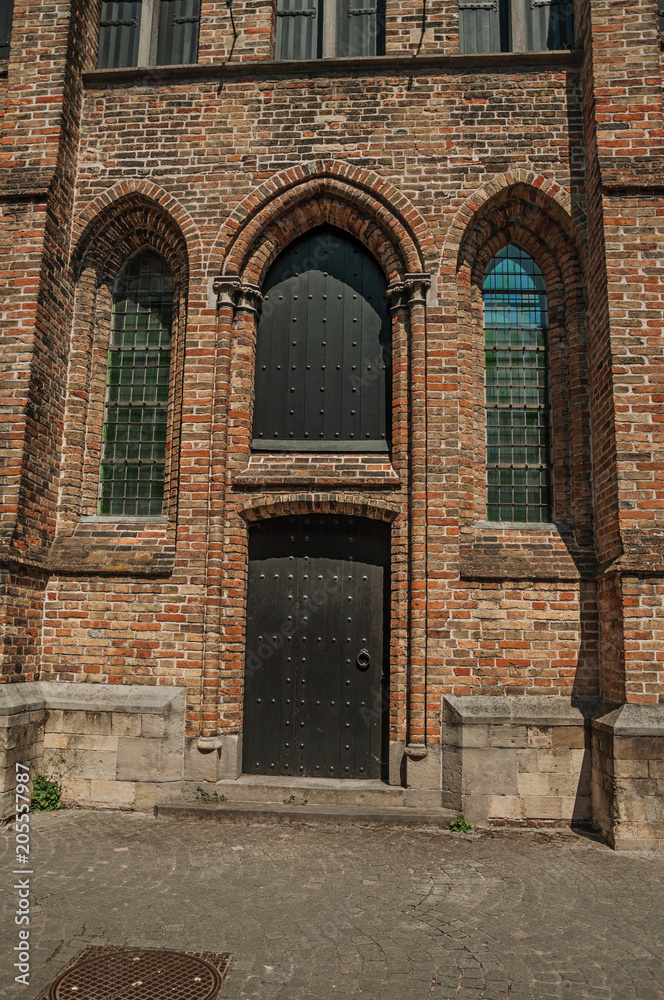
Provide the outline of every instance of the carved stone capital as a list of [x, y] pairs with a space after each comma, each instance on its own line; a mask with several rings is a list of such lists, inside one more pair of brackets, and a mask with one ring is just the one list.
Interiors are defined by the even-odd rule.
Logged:
[[426, 292], [431, 286], [431, 279], [430, 275], [422, 273], [409, 273], [404, 276], [404, 284], [408, 292], [409, 300], [411, 306], [417, 304], [425, 304], [426, 300]]
[[248, 284], [241, 284], [237, 308], [242, 310], [259, 313], [262, 305], [263, 299], [260, 289], [256, 286]]
[[395, 282], [388, 287], [387, 292], [388, 301], [392, 311], [409, 308], [416, 304], [424, 304], [426, 300], [426, 291], [431, 285], [431, 276], [423, 273], [406, 273], [402, 280]]
[[213, 290], [217, 297], [217, 308], [229, 305], [234, 309], [236, 308], [238, 295], [242, 286], [240, 276], [230, 275], [215, 277], [213, 284]]

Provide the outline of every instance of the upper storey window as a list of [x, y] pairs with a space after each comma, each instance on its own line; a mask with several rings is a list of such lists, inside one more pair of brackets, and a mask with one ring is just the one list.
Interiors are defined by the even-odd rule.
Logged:
[[557, 50], [573, 48], [573, 0], [459, 0], [460, 52], [465, 53], [514, 52]]
[[278, 0], [277, 9], [275, 59], [309, 59], [348, 56], [368, 56], [385, 54], [385, 0]]
[[195, 63], [197, 59], [200, 18], [200, 0], [103, 0], [100, 26], [98, 68], [114, 68], [155, 65], [175, 65]]
[[0, 3], [0, 60], [9, 58], [10, 43], [12, 27], [14, 0], [3, 0]]

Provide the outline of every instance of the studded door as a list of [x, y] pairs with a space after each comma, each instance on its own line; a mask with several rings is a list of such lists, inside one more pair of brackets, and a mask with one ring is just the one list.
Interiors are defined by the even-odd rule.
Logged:
[[382, 691], [384, 648], [384, 607], [388, 545], [388, 526], [366, 520], [323, 515], [314, 517], [282, 518], [260, 523], [251, 529], [250, 538], [245, 681], [243, 766], [244, 773], [353, 778], [378, 778], [381, 774], [381, 739], [385, 698]]

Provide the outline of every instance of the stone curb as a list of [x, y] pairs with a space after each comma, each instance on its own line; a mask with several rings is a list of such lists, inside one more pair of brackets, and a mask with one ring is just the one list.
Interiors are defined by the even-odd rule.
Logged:
[[230, 821], [245, 820], [264, 823], [291, 824], [301, 823], [343, 825], [382, 825], [416, 827], [437, 827], [445, 830], [457, 814], [447, 809], [420, 809], [404, 807], [381, 808], [311, 805], [282, 805], [275, 803], [205, 803], [165, 802], [154, 805], [154, 817], [164, 819], [197, 819], [205, 821]]

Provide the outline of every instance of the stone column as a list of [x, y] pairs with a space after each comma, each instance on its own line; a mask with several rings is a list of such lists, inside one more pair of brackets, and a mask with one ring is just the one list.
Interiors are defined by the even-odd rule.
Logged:
[[418, 788], [440, 789], [440, 742], [430, 746], [427, 737], [427, 460], [427, 368], [426, 345], [426, 292], [430, 284], [429, 276], [422, 274], [406, 274], [404, 283], [410, 306], [409, 390], [410, 394], [409, 505], [410, 542], [409, 549], [409, 668], [407, 744], [405, 750], [407, 759], [406, 772], [408, 785]]
[[200, 734], [197, 743], [199, 750], [207, 751], [221, 748], [218, 732], [219, 726], [220, 661], [221, 649], [221, 604], [225, 503], [229, 395], [230, 361], [236, 305], [241, 286], [239, 276], [225, 276], [215, 279], [214, 286], [218, 309], [214, 367], [208, 491], [208, 527], [207, 538], [203, 649], [203, 663], [201, 683]]

